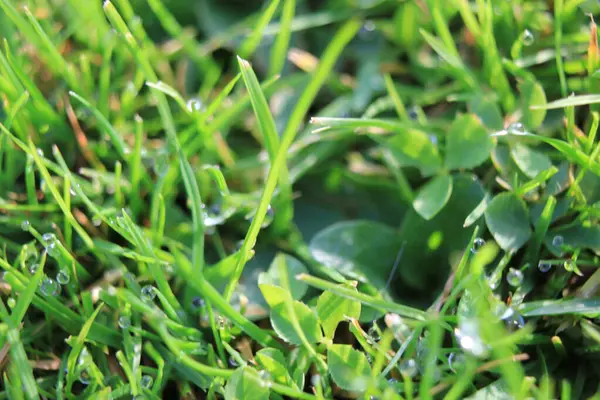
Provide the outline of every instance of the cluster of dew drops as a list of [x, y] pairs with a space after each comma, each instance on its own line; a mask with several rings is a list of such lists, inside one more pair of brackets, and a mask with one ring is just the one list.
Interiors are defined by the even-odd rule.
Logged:
[[[70, 274], [68, 270], [64, 269], [60, 269], [57, 273], [54, 279], [48, 276], [45, 276], [40, 283], [40, 291], [45, 296], [57, 296], [61, 290], [61, 286], [67, 285], [70, 281]], [[61, 255], [60, 244], [54, 233], [44, 233], [41, 239], [45, 252], [50, 256], [54, 258], [59, 258]], [[39, 270], [39, 264], [36, 262], [32, 262], [28, 268], [30, 274], [34, 275]], [[21, 224], [21, 229], [26, 232], [30, 232], [31, 228], [31, 224], [28, 220], [24, 220]]]

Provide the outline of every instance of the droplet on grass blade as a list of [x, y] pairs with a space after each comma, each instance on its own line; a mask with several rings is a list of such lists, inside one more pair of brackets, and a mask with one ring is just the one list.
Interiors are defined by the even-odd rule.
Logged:
[[523, 32], [522, 37], [522, 43], [526, 46], [530, 46], [534, 43], [535, 39], [533, 33], [527, 29]]
[[404, 375], [405, 376], [412, 378], [413, 377], [417, 374], [418, 370], [418, 366], [417, 362], [413, 359], [407, 359], [402, 362], [399, 366], [400, 373]]
[[30, 221], [26, 220], [23, 220], [25, 221], [22, 221], [21, 225], [20, 225], [22, 230], [26, 232], [30, 232], [29, 231], [31, 227]]
[[145, 285], [141, 290], [142, 299], [149, 302], [154, 300], [156, 296], [155, 288], [151, 285]]
[[60, 285], [54, 280], [48, 277], [45, 277], [42, 281], [40, 285], [40, 290], [43, 295], [48, 297], [53, 296], [57, 296], [60, 291]]
[[550, 271], [552, 267], [552, 264], [548, 262], [544, 261], [540, 261], [538, 264], [538, 270], [543, 273], [546, 273]]
[[13, 309], [16, 305], [16, 301], [13, 297], [9, 297], [7, 300], [7, 304], [9, 308]]
[[121, 329], [126, 329], [130, 327], [131, 325], [131, 319], [129, 316], [123, 315], [124, 316], [120, 316], [118, 320], [118, 324]]
[[509, 285], [514, 287], [518, 287], [522, 284], [524, 277], [522, 271], [519, 270], [514, 268], [509, 268], [509, 270], [506, 278]]
[[70, 280], [70, 276], [68, 272], [65, 270], [61, 270], [57, 273], [56, 280], [60, 285], [64, 285], [68, 284]]
[[34, 263], [30, 265], [28, 270], [33, 276], [36, 273], [39, 268], [39, 264], [38, 263]]
[[478, 321], [468, 319], [460, 322], [458, 327], [456, 327], [454, 332], [457, 340], [462, 349], [477, 357], [486, 357], [488, 353], [488, 346], [483, 341], [480, 335], [479, 326]]
[[508, 126], [507, 131], [508, 134], [517, 135], [522, 135], [526, 134], [524, 126], [521, 122], [514, 122]]
[[552, 241], [552, 245], [556, 247], [561, 248], [564, 244], [564, 237], [560, 235], [555, 235]]
[[153, 383], [153, 378], [150, 376], [148, 375], [144, 375], [141, 377], [140, 384], [141, 387], [146, 389], [150, 389]]
[[474, 239], [472, 249], [471, 248], [472, 253], [475, 253], [479, 251], [485, 244], [485, 240], [479, 237]]
[[448, 363], [450, 368], [453, 372], [457, 372], [463, 369], [465, 364], [465, 358], [464, 354], [460, 353], [451, 353], [448, 358]]

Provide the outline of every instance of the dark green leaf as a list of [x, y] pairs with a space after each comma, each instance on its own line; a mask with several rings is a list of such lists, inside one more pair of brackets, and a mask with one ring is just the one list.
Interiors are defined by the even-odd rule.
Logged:
[[328, 360], [330, 373], [333, 380], [340, 388], [353, 392], [362, 392], [366, 390], [371, 372], [371, 368], [365, 354], [352, 348], [353, 347], [349, 345], [333, 344], [328, 349]]
[[384, 142], [400, 165], [406, 167], [414, 167], [419, 168], [424, 175], [431, 175], [438, 171], [441, 167], [442, 162], [437, 149], [427, 134], [418, 130], [410, 129], [402, 133], [395, 135]]
[[450, 128], [447, 140], [445, 166], [449, 169], [466, 169], [473, 168], [478, 166], [487, 160], [493, 147], [492, 139], [491, 138], [479, 120], [473, 115], [468, 114], [457, 117]]
[[498, 131], [502, 129], [504, 123], [500, 109], [496, 101], [487, 96], [477, 95], [471, 99], [468, 105], [469, 111], [477, 116], [481, 121], [483, 125], [491, 131]]
[[523, 115], [522, 122], [528, 129], [534, 130], [542, 124], [546, 114], [546, 110], [543, 108], [546, 104], [546, 96], [543, 87], [537, 82], [531, 79], [527, 79], [518, 85], [521, 96], [520, 100], [521, 104], [521, 110]]
[[448, 175], [442, 175], [432, 179], [420, 191], [413, 203], [414, 208], [424, 219], [429, 220], [439, 213], [444, 206], [448, 201], [451, 195], [453, 182], [452, 177]]
[[485, 218], [487, 226], [489, 230], [500, 247], [506, 251], [514, 252], [521, 248], [530, 237], [532, 232], [529, 222], [529, 213], [524, 202], [514, 194], [510, 193], [501, 193], [495, 197], [488, 206], [485, 212]]
[[225, 400], [269, 400], [269, 390], [267, 386], [260, 384], [260, 379], [257, 372], [250, 367], [242, 366], [236, 370], [234, 374], [228, 379], [225, 389]]
[[520, 143], [516, 143], [511, 149], [511, 156], [521, 171], [530, 178], [534, 178], [540, 173], [549, 169], [552, 165], [551, 160], [545, 154], [532, 149]]

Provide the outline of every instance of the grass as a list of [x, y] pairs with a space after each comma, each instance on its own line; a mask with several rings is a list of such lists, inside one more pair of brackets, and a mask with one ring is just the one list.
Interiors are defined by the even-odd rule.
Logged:
[[600, 52], [595, 21], [600, 5], [588, 0], [323, 1], [295, 0], [249, 1], [117, 0], [98, 2], [31, 0], [0, 0], [0, 270], [0, 372], [0, 398], [86, 398], [365, 399], [599, 398], [600, 304], [600, 146], [598, 141]]

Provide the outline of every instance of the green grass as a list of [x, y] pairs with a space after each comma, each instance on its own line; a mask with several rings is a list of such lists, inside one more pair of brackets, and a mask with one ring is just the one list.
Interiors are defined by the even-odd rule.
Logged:
[[600, 55], [596, 25], [600, 4], [590, 0], [450, 0], [325, 0], [219, 1], [149, 0], [76, 1], [0, 0], [0, 289], [0, 399], [72, 398], [379, 399], [556, 399], [600, 398], [598, 359], [600, 352], [600, 149], [598, 140]]

